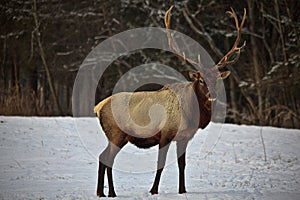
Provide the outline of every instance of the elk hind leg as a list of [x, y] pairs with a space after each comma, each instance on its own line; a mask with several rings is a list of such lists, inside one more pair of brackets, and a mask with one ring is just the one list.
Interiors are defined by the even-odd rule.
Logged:
[[99, 162], [98, 181], [97, 192], [97, 196], [101, 197], [105, 197], [105, 195], [103, 191], [104, 189], [104, 182], [105, 168], [107, 171], [107, 175], [109, 187], [109, 192], [108, 196], [111, 197], [116, 197], [116, 194], [114, 190], [112, 174], [112, 168], [114, 160], [117, 154], [121, 149], [127, 142], [124, 142], [122, 145], [118, 146], [115, 145], [110, 142], [109, 143], [105, 150], [100, 154], [99, 158]]
[[113, 182], [112, 169], [114, 160], [116, 156], [121, 149], [127, 142], [123, 142], [125, 143], [120, 146], [118, 146], [111, 144], [110, 153], [111, 156], [108, 164], [110, 164], [107, 167], [107, 175], [109, 188], [109, 192], [108, 196], [111, 197], [116, 197], [116, 194], [114, 188]]
[[97, 192], [96, 191], [97, 196], [101, 197], [105, 197], [104, 190], [103, 192], [104, 188], [104, 178], [106, 166], [102, 161], [103, 156], [104, 157], [107, 157], [108, 151], [109, 146], [107, 146], [105, 150], [99, 155], [99, 162], [98, 175]]

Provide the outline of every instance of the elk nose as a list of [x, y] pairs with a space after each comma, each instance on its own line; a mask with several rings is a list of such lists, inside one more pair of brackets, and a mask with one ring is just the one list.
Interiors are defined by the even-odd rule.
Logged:
[[218, 98], [217, 97], [215, 93], [207, 93], [207, 95], [206, 95], [209, 101], [214, 101]]
[[214, 101], [218, 98], [215, 97], [213, 98], [208, 98], [209, 101]]

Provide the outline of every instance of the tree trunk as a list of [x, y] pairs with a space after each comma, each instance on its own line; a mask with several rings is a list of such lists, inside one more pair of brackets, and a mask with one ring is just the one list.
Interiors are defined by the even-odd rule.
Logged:
[[236, 94], [235, 87], [235, 83], [233, 78], [231, 77], [229, 77], [230, 85], [230, 94], [231, 102], [233, 113], [232, 112], [233, 116], [233, 121], [234, 123], [238, 123], [236, 111], [238, 110], [237, 108], [236, 97], [235, 92]]
[[59, 115], [62, 115], [63, 113], [58, 102], [58, 101], [53, 84], [52, 78], [48, 65], [46, 61], [44, 50], [41, 42], [39, 28], [40, 24], [39, 23], [37, 12], [37, 5], [36, 0], [34, 0], [33, 11], [34, 20], [36, 28], [35, 26], [35, 28], [37, 40], [38, 45], [42, 62], [45, 69], [46, 74], [48, 83], [49, 84], [50, 92], [54, 102], [54, 105]]
[[[260, 125], [263, 125], [263, 117], [262, 119], [263, 113], [263, 102], [261, 86], [260, 69], [260, 67], [258, 59], [258, 55], [259, 49], [258, 49], [255, 36], [254, 37], [252, 33], [250, 36], [251, 49], [252, 53], [252, 59], [254, 70], [254, 75], [256, 88], [257, 94], [258, 106], [257, 115], [259, 122]], [[249, 15], [249, 26], [250, 32], [255, 33], [255, 25], [254, 8], [254, 4], [253, 0], [248, 0], [247, 3], [248, 3]]]
[[3, 56], [1, 60], [2, 60], [1, 66], [2, 64], [1, 70], [1, 74], [3, 82], [2, 89], [3, 87], [3, 93], [6, 89], [7, 91], [6, 82], [5, 68], [6, 58], [7, 42], [7, 35], [5, 35], [3, 43]]

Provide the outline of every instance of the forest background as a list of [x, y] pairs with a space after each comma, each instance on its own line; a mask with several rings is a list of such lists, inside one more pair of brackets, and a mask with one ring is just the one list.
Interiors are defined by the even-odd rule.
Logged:
[[[163, 18], [166, 10], [174, 3], [175, 7], [172, 13], [172, 28], [191, 37], [200, 43], [217, 63], [229, 49], [235, 40], [236, 34], [233, 20], [226, 12], [232, 6], [241, 20], [243, 9], [247, 8], [247, 16], [242, 35], [242, 40], [246, 40], [248, 46], [242, 51], [239, 61], [229, 68], [234, 71], [234, 75], [224, 81], [227, 95], [227, 114], [226, 121], [231, 123], [263, 125], [296, 128], [300, 128], [300, 95], [299, 90], [300, 78], [300, 0], [255, 0], [233, 1], [220, 0], [216, 1], [200, 0], [169, 1], [159, 0], [116, 0], [112, 1], [96, 0], [83, 1], [63, 0], [5, 0], [0, 2], [0, 21], [1, 25], [0, 34], [0, 115], [6, 115], [67, 116], [72, 115], [72, 90], [75, 78], [79, 68], [84, 59], [93, 48], [109, 37], [126, 30], [141, 27], [164, 27]], [[150, 50], [143, 50], [117, 59], [105, 72], [99, 83], [98, 91], [94, 94], [97, 102], [111, 94], [114, 84], [122, 75], [135, 66], [156, 61], [173, 67], [184, 74], [191, 67], [181, 61], [173, 54], [165, 52]], [[149, 85], [145, 90], [154, 90], [158, 87]]]

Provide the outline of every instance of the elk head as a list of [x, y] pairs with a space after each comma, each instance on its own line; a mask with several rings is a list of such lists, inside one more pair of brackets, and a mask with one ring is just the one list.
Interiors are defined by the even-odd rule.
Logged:
[[206, 95], [209, 101], [213, 101], [217, 99], [216, 90], [217, 81], [225, 79], [230, 75], [230, 71], [224, 68], [228, 65], [233, 65], [239, 58], [241, 51], [246, 45], [246, 41], [239, 47], [238, 47], [241, 37], [241, 31], [243, 27], [245, 21], [246, 15], [246, 10], [244, 7], [244, 12], [242, 20], [240, 24], [239, 23], [237, 16], [234, 10], [231, 7], [231, 11], [225, 12], [229, 14], [234, 18], [237, 31], [237, 36], [235, 41], [232, 47], [216, 65], [210, 68], [206, 68], [202, 66], [201, 62], [200, 55], [198, 55], [198, 63], [186, 57], [184, 53], [180, 54], [173, 39], [170, 31], [170, 27], [171, 11], [173, 7], [172, 5], [166, 13], [164, 20], [167, 32], [168, 42], [171, 49], [176, 55], [180, 59], [196, 67], [196, 66], [201, 70], [194, 72], [189, 72], [189, 75], [192, 81], [198, 81], [203, 87], [200, 88], [203, 90], [204, 87], [204, 91], [203, 91]]

